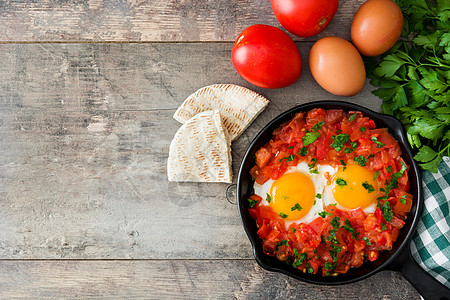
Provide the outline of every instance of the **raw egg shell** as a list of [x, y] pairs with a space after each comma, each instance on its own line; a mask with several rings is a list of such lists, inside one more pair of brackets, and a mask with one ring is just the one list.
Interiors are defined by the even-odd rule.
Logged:
[[351, 28], [351, 34], [352, 42], [363, 55], [370, 56], [376, 56], [382, 54], [388, 50], [394, 45], [401, 35], [403, 24], [403, 15], [398, 5], [391, 0], [368, 0], [359, 8], [354, 17]]
[[320, 86], [329, 92], [341, 96], [352, 96], [360, 92], [364, 85], [366, 77], [366, 72], [362, 58], [357, 49], [349, 42], [341, 38], [335, 37], [325, 37], [316, 42], [311, 49], [309, 56], [309, 64], [311, 72], [314, 78]]

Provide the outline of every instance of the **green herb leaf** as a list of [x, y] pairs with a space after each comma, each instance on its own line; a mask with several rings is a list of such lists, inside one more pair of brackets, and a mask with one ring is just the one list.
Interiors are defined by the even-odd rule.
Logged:
[[321, 193], [317, 193], [319, 194], [316, 194], [316, 198], [321, 199], [322, 198], [322, 194]]
[[319, 171], [316, 169], [310, 169], [309, 172], [313, 174], [319, 174]]
[[389, 223], [392, 219], [393, 215], [393, 211], [392, 210], [389, 202], [387, 201], [383, 204], [385, 205], [380, 206], [380, 210], [381, 208], [383, 218]]
[[271, 203], [272, 199], [269, 193], [266, 193], [266, 201], [269, 203]]
[[381, 148], [385, 146], [386, 144], [379, 142], [375, 136], [372, 136], [370, 140], [374, 142], [377, 146], [377, 148]]
[[283, 160], [289, 161], [293, 161], [295, 158], [295, 157], [292, 153], [290, 156], [282, 158], [281, 160], [280, 158], [280, 162]]
[[366, 128], [367, 127], [360, 127], [360, 129], [358, 129], [362, 132], [365, 132]]
[[324, 121], [320, 121], [311, 128], [313, 131], [318, 131], [325, 123]]
[[345, 134], [338, 134], [335, 139], [330, 146], [334, 148], [336, 152], [337, 151], [341, 151], [346, 143], [347, 143], [349, 139], [349, 135]]
[[382, 223], [381, 222], [381, 227], [382, 231], [388, 230], [387, 229], [387, 228], [386, 224]]
[[251, 208], [255, 207], [255, 205], [260, 201], [256, 200], [248, 199], [249, 204], [249, 208]]
[[346, 186], [347, 184], [346, 180], [345, 180], [341, 178], [337, 178], [336, 180], [336, 184], [338, 184], [340, 186]]
[[375, 180], [373, 181], [377, 180], [378, 176], [379, 178], [380, 172], [381, 171], [375, 171], [373, 180]]
[[326, 218], [326, 216], [331, 216], [332, 214], [328, 212], [324, 211], [320, 212], [319, 211], [318, 215], [323, 218]]
[[310, 163], [308, 165], [309, 169], [310, 169], [314, 168], [316, 164], [318, 161], [318, 159], [316, 158], [312, 158]]
[[306, 265], [306, 269], [309, 274], [313, 274], [314, 272], [314, 270], [308, 262]]
[[281, 212], [279, 213], [281, 214], [279, 214], [281, 218], [283, 218], [284, 219], [288, 217], [288, 215]]
[[354, 121], [356, 119], [357, 115], [356, 113], [355, 113], [351, 115], [348, 120], [350, 122]]
[[303, 145], [306, 146], [307, 146], [311, 144], [317, 140], [320, 136], [320, 133], [318, 132], [309, 132], [302, 138], [303, 142]]
[[359, 164], [359, 165], [364, 167], [365, 166], [366, 166], [367, 159], [363, 156], [362, 155], [355, 157], [353, 160]]
[[366, 244], [370, 246], [371, 244], [370, 239], [369, 241], [368, 237], [363, 237], [363, 239], [366, 243]]
[[288, 244], [288, 240], [282, 240], [276, 244], [275, 247], [275, 251], [279, 251], [278, 250], [281, 245], [289, 246]]
[[287, 149], [293, 149], [295, 147], [291, 146], [288, 146]]
[[400, 198], [400, 202], [405, 205], [406, 205], [406, 200], [407, 196], [405, 195], [404, 195]]
[[354, 228], [351, 223], [348, 219], [345, 221], [345, 225], [342, 226], [342, 228], [346, 230], [346, 231], [350, 233], [352, 238], [357, 241], [358, 240], [359, 232], [357, 232], [355, 228]]
[[302, 156], [306, 156], [308, 153], [308, 147], [303, 147], [299, 149], [299, 155]]
[[340, 218], [336, 216], [331, 220], [331, 222], [330, 223], [334, 229], [338, 229], [340, 227], [340, 223], [339, 222]]
[[370, 194], [371, 193], [375, 191], [375, 188], [370, 184], [366, 181], [362, 183], [363, 188], [367, 190]]
[[297, 210], [300, 211], [302, 210], [302, 207], [298, 204], [300, 203], [296, 203], [292, 208], [291, 206], [291, 211]]
[[390, 174], [392, 169], [392, 166], [390, 165], [386, 167], [387, 172]]

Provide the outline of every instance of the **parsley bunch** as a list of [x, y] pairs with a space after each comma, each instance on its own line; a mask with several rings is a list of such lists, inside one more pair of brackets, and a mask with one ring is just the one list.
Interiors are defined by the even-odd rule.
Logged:
[[367, 72], [372, 84], [381, 87], [371, 93], [383, 99], [382, 109], [384, 113], [397, 117], [406, 127], [408, 140], [416, 153], [415, 158], [423, 169], [436, 172], [444, 154], [450, 156], [450, 0], [394, 0], [401, 8], [404, 18], [404, 26], [401, 39], [388, 52], [381, 56], [381, 63], [373, 58], [365, 58]]

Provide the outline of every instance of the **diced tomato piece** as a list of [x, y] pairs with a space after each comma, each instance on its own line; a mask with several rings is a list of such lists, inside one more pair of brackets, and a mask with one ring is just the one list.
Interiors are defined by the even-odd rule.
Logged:
[[257, 232], [258, 236], [262, 239], [265, 239], [269, 234], [271, 230], [272, 229], [268, 226], [264, 224], [259, 228], [259, 230]]
[[351, 141], [355, 141], [361, 138], [362, 138], [363, 134], [360, 130], [355, 130], [357, 131], [353, 131], [350, 135], [350, 139]]
[[[413, 199], [413, 195], [410, 194], [403, 191], [397, 193], [397, 201], [393, 208], [392, 208], [394, 212], [408, 212], [411, 210]], [[402, 203], [403, 199], [405, 202], [405, 204]]]
[[374, 261], [378, 258], [379, 254], [379, 252], [377, 251], [368, 251], [370, 252], [366, 253], [367, 255], [367, 259], [370, 261]]
[[262, 167], [266, 165], [270, 160], [271, 158], [271, 154], [266, 148], [262, 147], [255, 153], [256, 158], [255, 161], [255, 162], [257, 166], [261, 168]]
[[271, 230], [271, 231], [266, 237], [267, 240], [272, 241], [276, 241], [279, 235], [280, 235], [280, 231], [276, 230]]
[[319, 217], [315, 219], [308, 225], [319, 235], [322, 234], [324, 228], [323, 227], [323, 226], [325, 222], [323, 218]]
[[329, 149], [332, 142], [332, 133], [330, 130], [326, 136], [322, 136], [318, 139], [317, 146], [316, 155], [319, 160], [323, 160], [327, 158]]
[[338, 122], [342, 120], [344, 115], [343, 112], [343, 110], [335, 110], [331, 109], [326, 111], [326, 115], [325, 120], [326, 122], [332, 124]]

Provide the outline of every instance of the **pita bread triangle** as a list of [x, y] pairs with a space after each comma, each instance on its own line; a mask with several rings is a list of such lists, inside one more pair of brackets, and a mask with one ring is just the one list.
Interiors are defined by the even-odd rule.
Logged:
[[207, 110], [218, 110], [222, 118], [222, 122], [228, 131], [232, 141], [236, 140], [262, 111], [267, 106], [269, 102], [266, 98], [255, 92], [246, 88], [237, 85], [229, 84], [216, 84], [201, 88], [187, 98], [177, 110], [174, 115], [175, 119], [183, 124], [192, 117], [201, 112]]
[[227, 131], [222, 124], [222, 120], [219, 111], [208, 110], [197, 114], [188, 120], [180, 127], [170, 145], [169, 156], [167, 165], [168, 177], [169, 181], [221, 182], [225, 182], [232, 183], [230, 138]]

